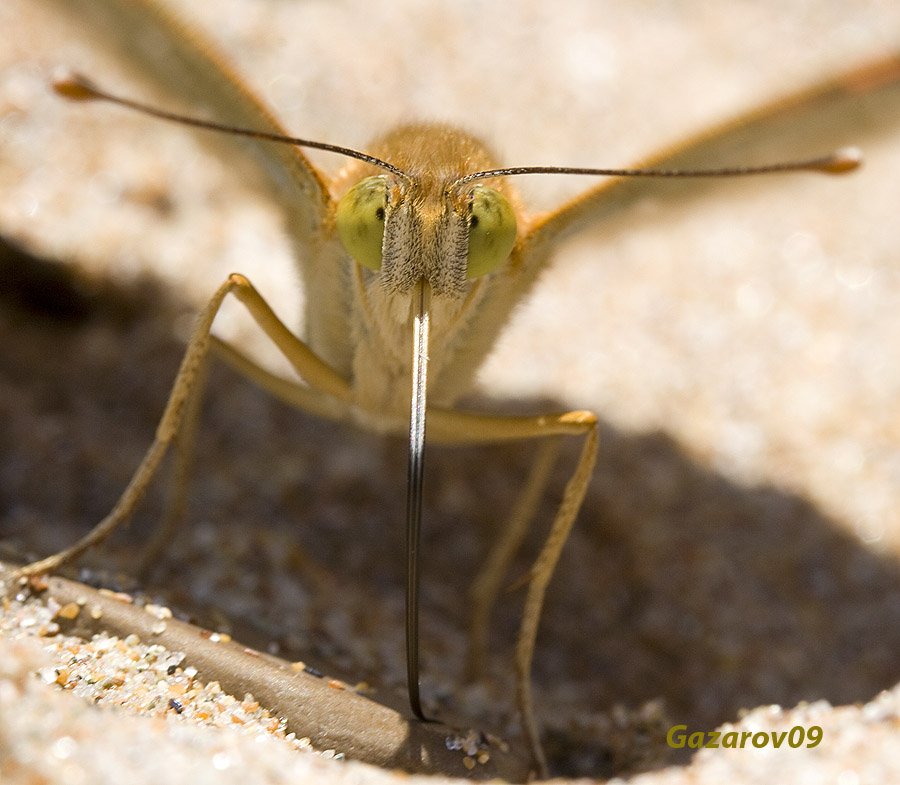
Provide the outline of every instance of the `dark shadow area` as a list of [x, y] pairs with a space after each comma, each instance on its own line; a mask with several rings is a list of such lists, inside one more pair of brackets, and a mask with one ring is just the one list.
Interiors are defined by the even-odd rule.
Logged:
[[[805, 500], [772, 486], [742, 487], [696, 464], [665, 434], [628, 434], [604, 424], [598, 465], [583, 510], [552, 585], [538, 643], [534, 677], [537, 698], [558, 774], [606, 776], [622, 765], [600, 730], [601, 718], [616, 704], [632, 710], [661, 697], [669, 719], [699, 731], [736, 717], [742, 708], [825, 699], [837, 705], [865, 700], [900, 680], [900, 569], [895, 559], [876, 556]], [[189, 523], [144, 588], [186, 615], [234, 633], [244, 642], [325, 667], [345, 680], [368, 680], [389, 694], [404, 683], [402, 645], [405, 452], [401, 444], [318, 421], [279, 404], [223, 367], [213, 367], [200, 433]], [[151, 440], [184, 348], [173, 335], [173, 322], [193, 310], [148, 280], [128, 288], [74, 284], [60, 268], [52, 268], [52, 305], [44, 305], [44, 263], [19, 260], [15, 286], [4, 257], [0, 305], [0, 538], [5, 549], [40, 557], [69, 544], [109, 511]], [[445, 705], [491, 728], [511, 714], [510, 658], [522, 597], [520, 590], [506, 594], [497, 610], [483, 693], [459, 687], [465, 645], [466, 589], [529, 467], [533, 444], [479, 449], [433, 449], [428, 454], [423, 607], [423, 692], [429, 705]], [[164, 507], [165, 478], [160, 478], [130, 527], [81, 563], [129, 579], [136, 551]], [[524, 553], [510, 574], [510, 583], [526, 571], [554, 508], [548, 498]], [[578, 450], [574, 443], [566, 448], [553, 484], [558, 496]], [[515, 403], [516, 411], [545, 411], [565, 408], [543, 402]]]

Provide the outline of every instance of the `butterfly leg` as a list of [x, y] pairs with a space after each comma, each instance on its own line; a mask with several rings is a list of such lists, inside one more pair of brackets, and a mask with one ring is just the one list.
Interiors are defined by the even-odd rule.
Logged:
[[150, 540], [142, 549], [138, 557], [135, 569], [138, 574], [145, 575], [158, 563], [160, 558], [175, 536], [180, 522], [184, 519], [188, 501], [190, 476], [193, 465], [196, 440], [196, 435], [203, 395], [205, 389], [209, 358], [207, 354], [197, 366], [180, 425], [177, 429], [173, 442], [177, 461], [171, 489], [161, 520], [155, 528]]
[[469, 681], [477, 681], [483, 670], [491, 614], [504, 585], [510, 564], [521, 544], [534, 517], [559, 454], [561, 443], [560, 437], [550, 437], [543, 442], [534, 460], [529, 474], [510, 515], [480, 568], [469, 592], [472, 609], [470, 621], [469, 644], [465, 673]]
[[[504, 441], [510, 439], [549, 437], [566, 434], [583, 436], [584, 441], [575, 469], [567, 484], [545, 542], [529, 573], [529, 583], [515, 653], [516, 699], [525, 738], [539, 776], [548, 777], [548, 768], [535, 715], [531, 679], [531, 668], [540, 618], [547, 587], [585, 495], [597, 456], [599, 435], [596, 417], [591, 412], [577, 411], [559, 415], [501, 418], [444, 410], [431, 412], [430, 426], [433, 440], [444, 443], [471, 443]], [[527, 515], [537, 502], [526, 498], [541, 491], [552, 466], [552, 447], [538, 454], [537, 463], [518, 507]], [[509, 547], [502, 542], [498, 549]]]
[[221, 285], [198, 317], [154, 439], [125, 490], [109, 514], [86, 535], [70, 547], [53, 555], [20, 568], [16, 576], [33, 576], [53, 571], [77, 558], [87, 550], [101, 542], [130, 517], [153, 478], [169, 446], [177, 439], [186, 418], [191, 431], [198, 398], [197, 390], [213, 339], [209, 332], [215, 317], [225, 298], [231, 294], [243, 302], [253, 318], [314, 390], [313, 395], [343, 401], [349, 399], [349, 386], [338, 373], [319, 358], [282, 323], [248, 280], [244, 276], [233, 274]]

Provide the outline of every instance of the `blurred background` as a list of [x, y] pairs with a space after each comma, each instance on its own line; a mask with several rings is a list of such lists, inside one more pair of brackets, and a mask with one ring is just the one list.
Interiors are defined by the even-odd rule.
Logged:
[[[471, 408], [535, 412], [589, 407], [600, 415], [603, 437], [593, 484], [550, 591], [535, 664], [536, 697], [558, 771], [599, 774], [610, 761], [598, 731], [606, 711], [661, 698], [668, 716], [694, 729], [714, 726], [755, 705], [825, 698], [837, 704], [865, 700], [900, 680], [900, 368], [894, 353], [900, 331], [899, 130], [900, 8], [896, 3], [738, 2], [728, 4], [591, 2], [448, 3], [231, 0], [199, 5], [173, 0], [296, 135], [359, 148], [398, 122], [448, 120], [478, 134], [510, 165], [625, 166], [758, 107], [833, 78], [845, 91], [784, 111], [782, 123], [751, 127], [731, 151], [741, 164], [816, 154], [850, 143], [862, 147], [867, 164], [850, 178], [801, 175], [716, 183], [647, 197], [568, 241], [503, 334], [481, 377]], [[257, 190], [252, 164], [221, 154], [198, 135], [104, 106], [66, 104], [47, 90], [48, 77], [59, 64], [80, 70], [112, 90], [186, 111], [175, 90], [160, 90], [127, 63], [127, 34], [89, 23], [58, 0], [5, 0], [0, 14], [0, 233], [8, 245], [0, 259], [0, 532], [7, 553], [43, 556], [72, 542], [109, 511], [153, 437], [195, 313], [230, 271], [247, 274], [290, 326], [299, 323], [303, 301], [278, 209]], [[137, 585], [206, 624], [230, 625], [244, 640], [390, 690], [402, 687], [404, 445], [289, 411], [222, 367], [211, 373], [189, 519], [172, 551]], [[513, 720], [509, 661], [523, 595], [512, 591], [498, 609], [486, 676], [478, 686], [462, 686], [467, 585], [526, 473], [535, 447], [529, 444], [477, 450], [430, 450], [427, 485], [423, 614], [424, 698], [501, 729]], [[128, 530], [82, 561], [128, 585], [133, 555], [165, 507], [163, 477]], [[516, 183], [534, 213], [554, 208], [592, 185], [583, 178], [531, 177]], [[275, 368], [283, 367], [238, 307], [217, 321], [217, 332]], [[572, 444], [511, 582], [528, 568], [577, 453]], [[344, 163], [332, 155], [310, 156], [331, 177]]]

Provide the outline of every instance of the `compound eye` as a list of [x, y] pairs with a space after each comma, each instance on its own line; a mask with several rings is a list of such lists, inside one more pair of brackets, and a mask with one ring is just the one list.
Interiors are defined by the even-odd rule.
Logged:
[[514, 210], [507, 199], [499, 192], [486, 186], [474, 186], [469, 229], [469, 240], [467, 264], [467, 278], [474, 278], [491, 272], [500, 266], [509, 256], [515, 243], [517, 228]]
[[339, 201], [336, 213], [336, 224], [338, 233], [343, 246], [353, 259], [361, 265], [375, 271], [380, 269], [382, 262], [382, 252], [385, 222], [386, 180], [385, 176], [372, 176], [362, 180], [351, 188]]

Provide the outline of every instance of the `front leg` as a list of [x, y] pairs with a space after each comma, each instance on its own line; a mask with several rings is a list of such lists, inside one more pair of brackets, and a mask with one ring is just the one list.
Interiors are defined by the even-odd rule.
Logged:
[[[516, 700], [526, 741], [539, 776], [546, 778], [549, 774], [535, 715], [530, 675], [537, 633], [546, 590], [585, 495], [597, 456], [599, 434], [596, 416], [590, 412], [580, 411], [532, 417], [503, 417], [469, 414], [446, 410], [430, 411], [430, 431], [433, 441], [448, 443], [471, 443], [503, 441], [513, 439], [581, 435], [585, 439], [576, 467], [567, 484], [546, 540], [528, 575], [529, 582], [515, 654]], [[555, 455], [555, 437], [549, 445], [541, 450], [511, 519], [513, 531], [502, 536], [491, 557], [501, 566], [511, 558], [511, 552], [521, 539], [549, 475]], [[497, 591], [489, 586], [482, 593], [481, 603], [492, 603]], [[486, 584], [499, 583], [499, 575], [484, 579]], [[485, 618], [489, 608], [481, 610]]]
[[131, 516], [154, 476], [170, 445], [178, 438], [198, 396], [205, 366], [213, 339], [210, 330], [223, 301], [230, 293], [242, 301], [257, 323], [273, 341], [313, 390], [314, 395], [346, 400], [350, 397], [349, 386], [339, 374], [319, 358], [282, 323], [248, 280], [242, 275], [232, 274], [218, 289], [198, 317], [153, 442], [138, 467], [128, 485], [111, 511], [84, 537], [68, 548], [44, 559], [29, 564], [16, 571], [16, 577], [34, 576], [57, 570], [60, 566], [73, 561], [90, 548], [100, 543]]

